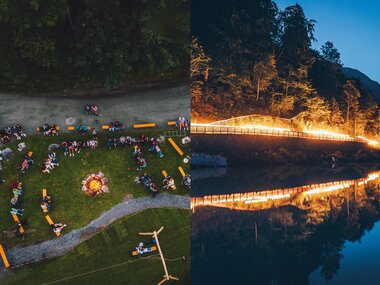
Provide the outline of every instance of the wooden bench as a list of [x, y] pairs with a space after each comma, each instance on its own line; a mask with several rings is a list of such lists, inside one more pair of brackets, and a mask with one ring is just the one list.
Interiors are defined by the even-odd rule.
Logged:
[[178, 168], [182, 176], [182, 177], [186, 176], [186, 175], [182, 167], [180, 165]]
[[[15, 222], [18, 224], [20, 223], [20, 221], [17, 215], [13, 214], [12, 215], [12, 216]], [[25, 232], [24, 228], [22, 226], [20, 227], [19, 228], [19, 232], [22, 234], [26, 233]]]
[[0, 245], [0, 255], [3, 261], [5, 268], [9, 268], [10, 266], [10, 265], [4, 250], [1, 244]]
[[169, 126], [175, 126], [176, 125], [176, 121], [168, 121], [167, 124]]
[[146, 123], [142, 124], [135, 124], [134, 123], [133, 128], [137, 129], [138, 128], [147, 128], [154, 127], [157, 125], [154, 123]]
[[179, 154], [181, 157], [184, 153], [183, 152], [174, 141], [172, 138], [168, 138], [168, 140], [170, 143]]
[[[51, 216], [47, 215], [45, 217], [50, 226], [54, 225], [54, 223], [50, 217]], [[60, 236], [60, 232], [56, 232], [52, 231], [57, 235], [55, 236]]]

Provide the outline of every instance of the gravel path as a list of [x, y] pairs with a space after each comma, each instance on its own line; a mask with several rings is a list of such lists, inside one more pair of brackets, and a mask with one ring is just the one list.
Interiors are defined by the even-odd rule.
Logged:
[[9, 261], [12, 267], [17, 267], [32, 262], [37, 262], [47, 258], [57, 257], [65, 253], [84, 241], [99, 233], [118, 219], [128, 215], [148, 209], [157, 208], [167, 208], [190, 209], [190, 198], [187, 196], [174, 195], [163, 193], [158, 195], [153, 199], [150, 197], [146, 197], [128, 200], [117, 205], [110, 210], [104, 213], [98, 218], [94, 220], [86, 226], [72, 231], [66, 234], [64, 229], [62, 237], [60, 237], [37, 244], [20, 248], [16, 247], [6, 250]]
[[[123, 123], [130, 129], [133, 124], [154, 122], [160, 127], [165, 127], [167, 122], [182, 116], [189, 118], [190, 114], [190, 99], [188, 86], [181, 86], [164, 89], [140, 92], [115, 96], [90, 96], [70, 97], [34, 96], [24, 96], [20, 94], [0, 94], [0, 128], [20, 123], [28, 134], [34, 132], [35, 128], [45, 123], [53, 123], [61, 126], [62, 131], [67, 130], [67, 119], [72, 117], [75, 125], [82, 123], [99, 129], [102, 124], [107, 124], [112, 121], [118, 120]], [[101, 116], [86, 116], [82, 108], [87, 103], [98, 105]]]

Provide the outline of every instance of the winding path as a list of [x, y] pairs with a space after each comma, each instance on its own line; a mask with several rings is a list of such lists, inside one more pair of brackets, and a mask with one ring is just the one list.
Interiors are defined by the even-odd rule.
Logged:
[[145, 197], [128, 200], [118, 204], [84, 227], [74, 230], [55, 239], [50, 240], [37, 244], [19, 248], [18, 246], [7, 250], [7, 255], [12, 267], [17, 267], [32, 262], [37, 262], [47, 258], [51, 258], [59, 256], [67, 252], [82, 242], [87, 240], [103, 230], [118, 219], [128, 215], [148, 209], [157, 208], [165, 208], [190, 209], [190, 199], [188, 196], [174, 195], [163, 193], [158, 195], [153, 199], [150, 197]]

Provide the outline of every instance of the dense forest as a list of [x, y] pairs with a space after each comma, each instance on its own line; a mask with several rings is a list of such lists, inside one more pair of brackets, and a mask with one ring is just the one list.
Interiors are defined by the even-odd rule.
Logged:
[[186, 79], [188, 75], [189, 61], [189, 0], [111, 0], [24, 0], [18, 1], [0, 0], [0, 90], [39, 90], [60, 90], [68, 88], [92, 88], [101, 87], [110, 88], [123, 86], [136, 82], [158, 81], [170, 77]]
[[343, 74], [340, 53], [331, 41], [324, 43], [320, 50], [313, 49], [315, 21], [306, 17], [302, 7], [297, 3], [281, 11], [273, 0], [227, 0], [221, 1], [213, 0], [207, 1], [193, 0], [192, 4], [191, 81], [192, 116], [199, 121], [221, 119], [250, 114], [259, 114], [287, 118], [304, 128], [326, 128], [356, 135], [380, 136], [379, 107], [372, 93], [358, 80], [348, 78]]

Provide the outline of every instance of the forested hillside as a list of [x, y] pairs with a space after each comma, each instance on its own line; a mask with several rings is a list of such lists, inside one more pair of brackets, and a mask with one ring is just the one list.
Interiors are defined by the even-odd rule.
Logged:
[[312, 44], [315, 40], [314, 31], [317, 21], [307, 18], [301, 6], [297, 4], [280, 10], [273, 0], [254, 0], [246, 1], [232, 0], [220, 2], [216, 0], [207, 1], [195, 0], [192, 3], [192, 23], [191, 76], [192, 116], [198, 119], [218, 119], [249, 114], [261, 114], [289, 118], [307, 128], [326, 128], [357, 135], [379, 135], [379, 108], [372, 93], [357, 79], [348, 79], [342, 71], [342, 64], [339, 52], [331, 41], [325, 42], [320, 50], [313, 49]]
[[155, 80], [179, 74], [186, 78], [189, 62], [188, 52], [189, 44], [189, 4], [188, 0], [68, 0], [22, 0], [18, 1], [0, 0], [0, 90], [53, 90], [71, 88], [87, 88], [104, 87], [109, 88], [127, 85], [131, 82]]

